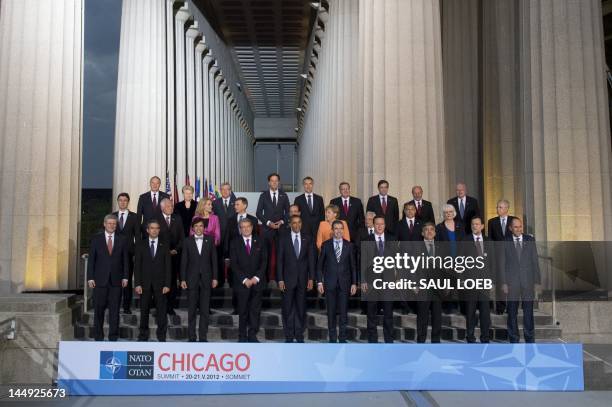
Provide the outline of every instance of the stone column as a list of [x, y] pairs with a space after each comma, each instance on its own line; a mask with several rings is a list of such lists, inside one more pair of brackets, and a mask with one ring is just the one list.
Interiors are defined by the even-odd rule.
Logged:
[[222, 123], [223, 101], [223, 91], [224, 79], [222, 73], [219, 73], [215, 80], [215, 101], [216, 105], [215, 130], [215, 148], [213, 165], [215, 166], [216, 177], [214, 180], [214, 185], [218, 187], [224, 175], [222, 161], [222, 145], [223, 141], [221, 131], [222, 133]]
[[195, 80], [196, 84], [195, 95], [195, 138], [196, 140], [194, 145], [196, 165], [196, 170], [193, 176], [194, 184], [197, 176], [202, 180], [205, 172], [204, 169], [204, 126], [203, 119], [204, 115], [203, 109], [204, 79], [207, 79], [208, 73], [204, 78], [203, 67], [203, 55], [206, 51], [207, 48], [203, 38], [198, 43], [195, 48]]
[[[81, 148], [83, 0], [67, 0], [44, 2], [2, 0], [0, 7], [0, 192], [0, 295], [30, 290], [60, 290], [77, 288], [77, 273], [80, 217], [81, 175]], [[100, 171], [112, 171], [111, 163]]]
[[216, 149], [217, 141], [216, 137], [217, 131], [216, 129], [217, 125], [217, 85], [215, 79], [219, 68], [213, 64], [209, 71], [210, 111], [210, 122], [209, 126], [210, 136], [210, 148], [209, 161], [210, 171], [208, 177], [209, 184], [215, 180], [218, 176], [216, 165]]
[[[167, 56], [166, 49], [165, 20], [167, 11], [165, 3], [153, 0], [123, 1], [122, 12], [117, 89], [113, 184], [113, 196], [121, 192], [128, 192], [132, 198], [131, 209], [135, 211], [138, 195], [148, 189], [149, 178], [155, 174], [164, 179], [166, 167], [166, 115], [167, 107], [166, 70]], [[143, 15], [150, 16], [145, 20], [141, 19]]]
[[[166, 136], [164, 148], [165, 148], [165, 166], [159, 175], [164, 179], [166, 171], [169, 173], [171, 180], [174, 175], [175, 169], [175, 153], [176, 149], [175, 130], [175, 86], [174, 82], [175, 74], [175, 56], [174, 52], [175, 44], [174, 28], [175, 18], [174, 6], [175, 0], [166, 0], [166, 27], [165, 31], [166, 39], [166, 58], [165, 62], [166, 72]], [[136, 205], [137, 201], [134, 201], [132, 205]], [[165, 188], [165, 181], [162, 188]]]
[[377, 179], [385, 178], [390, 182], [391, 194], [404, 201], [411, 197], [411, 187], [417, 183], [423, 186], [426, 199], [431, 200], [437, 213], [451, 192], [447, 176], [443, 95], [442, 54], [439, 0], [387, 1], [361, 0], [359, 12], [361, 77], [359, 83], [363, 83], [363, 149], [362, 166], [359, 172], [361, 183], [360, 193], [365, 197], [375, 192]]
[[184, 184], [187, 170], [186, 166], [187, 142], [187, 120], [186, 116], [187, 108], [185, 100], [186, 96], [186, 85], [185, 68], [186, 64], [185, 31], [185, 27], [187, 22], [191, 17], [186, 4], [177, 11], [175, 18], [175, 76], [176, 96], [175, 115], [176, 163], [176, 180], [179, 191]]
[[[186, 175], [189, 176], [191, 185], [195, 185], [196, 167], [196, 103], [195, 52], [195, 45], [197, 38], [201, 35], [198, 30], [198, 25], [196, 20], [187, 29], [185, 36], [186, 74], [186, 138], [187, 142], [186, 147], [187, 152], [186, 171]], [[183, 185], [184, 179], [179, 179], [179, 189]]]
[[[211, 140], [211, 133], [210, 129], [211, 117], [210, 111], [211, 107], [210, 74], [210, 66], [213, 61], [212, 56], [212, 51], [209, 50], [207, 54], [204, 56], [202, 64], [203, 78], [203, 176], [208, 179], [211, 174], [210, 156]], [[202, 185], [204, 185], [204, 181], [202, 181]]]

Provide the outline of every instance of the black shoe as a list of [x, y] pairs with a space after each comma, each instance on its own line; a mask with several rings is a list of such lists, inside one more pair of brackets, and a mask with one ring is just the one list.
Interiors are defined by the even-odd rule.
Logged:
[[337, 340], [335, 339], [331, 339], [330, 338], [329, 343], [337, 343]]
[[205, 338], [201, 338], [200, 340], [199, 338], [199, 342], [207, 342], [209, 341]]
[[386, 345], [387, 344], [391, 343], [391, 344], [395, 341], [391, 340], [385, 340]]
[[345, 344], [347, 343], [347, 340], [345, 339], [341, 339], [337, 342]]
[[125, 309], [124, 312], [124, 314], [131, 315], [132, 313], [130, 309]]
[[109, 341], [111, 342], [115, 342], [119, 339], [115, 338], [109, 338]]
[[297, 339], [297, 343], [304, 343], [304, 339]]
[[167, 314], [172, 316], [176, 316], [176, 311], [175, 313], [174, 309], [171, 309], [167, 311]]
[[147, 342], [148, 340], [148, 338], [144, 337], [140, 337], [139, 335], [138, 340], [138, 342]]
[[285, 343], [292, 343], [295, 341], [292, 339], [287, 338], [285, 341]]
[[166, 338], [164, 337], [160, 337], [162, 338], [158, 338], [158, 342], [166, 342]]
[[98, 341], [104, 341], [104, 338], [96, 338], [93, 340]]
[[368, 343], [378, 343], [378, 340], [376, 339], [370, 339], [369, 338]]
[[259, 341], [256, 337], [254, 338], [250, 338], [248, 341], [248, 342], [253, 343], [259, 343]]
[[247, 339], [243, 338], [241, 338], [237, 341], [240, 343], [246, 343], [247, 341]]

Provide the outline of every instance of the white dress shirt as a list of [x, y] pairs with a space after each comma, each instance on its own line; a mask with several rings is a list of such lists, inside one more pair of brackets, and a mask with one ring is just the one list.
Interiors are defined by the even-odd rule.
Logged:
[[154, 246], [154, 251], [153, 256], [155, 256], [158, 248], [158, 238], [154, 238], [156, 239], [148, 239], [148, 247], [150, 252], [150, 248], [152, 241]]
[[194, 235], [194, 236], [198, 251], [199, 254], [203, 253], [202, 252], [203, 241], [204, 235]]

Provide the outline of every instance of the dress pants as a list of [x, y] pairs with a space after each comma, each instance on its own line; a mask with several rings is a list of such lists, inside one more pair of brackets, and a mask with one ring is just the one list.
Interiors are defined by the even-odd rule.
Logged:
[[156, 335], [158, 340], [165, 340], [166, 338], [167, 325], [166, 304], [166, 296], [162, 294], [162, 288], [160, 287], [155, 289], [151, 286], [144, 288], [140, 300], [140, 308], [141, 308], [139, 340], [148, 340], [149, 336], [149, 315], [152, 297], [154, 299], [156, 306], [156, 322], [157, 326]]
[[298, 282], [295, 287], [287, 289], [282, 295], [281, 306], [282, 304], [282, 312], [283, 326], [286, 339], [291, 340], [295, 339], [300, 340], [304, 339], [305, 320], [306, 314], [306, 288], [304, 283]]
[[119, 315], [122, 287], [120, 286], [111, 286], [109, 281], [107, 286], [103, 287], [97, 286], [93, 289], [94, 313], [94, 339], [100, 341], [104, 339], [104, 332], [103, 328], [104, 324], [105, 312], [108, 307], [109, 314], [109, 340], [114, 341], [119, 337]]
[[383, 311], [383, 334], [385, 343], [392, 343], [394, 338], [393, 315], [393, 309], [394, 301], [383, 301], [379, 302], [375, 301], [367, 301], [367, 328], [368, 342], [375, 343], [378, 341], [378, 334], [377, 330], [378, 320], [378, 313], [379, 305], [382, 305]]
[[439, 343], [441, 335], [441, 325], [442, 303], [438, 298], [431, 300], [423, 300], [417, 302], [417, 343], [425, 343], [426, 340], [430, 317], [431, 315], [431, 343]]
[[170, 291], [166, 295], [167, 302], [166, 306], [167, 312], [172, 311], [179, 306], [178, 301], [178, 293], [180, 288], [177, 283], [180, 267], [180, 253], [171, 257], [171, 276]]
[[[490, 303], [488, 294], [477, 292], [469, 293], [476, 297], [465, 301], [466, 311], [466, 340], [468, 343], [472, 343], [476, 342], [475, 331], [476, 324], [479, 322], [480, 328], [480, 343], [487, 343], [490, 341], [490, 337], [489, 333], [491, 324], [490, 311]], [[478, 318], [476, 315], [476, 310], [479, 309]]]
[[[334, 288], [330, 289], [325, 286], [325, 292], [327, 309], [329, 340], [334, 342], [338, 340], [342, 341], [347, 339], [347, 331], [348, 317], [347, 313], [348, 309], [348, 296], [349, 292], [347, 288], [343, 288], [339, 283]], [[339, 327], [337, 331], [337, 323], [336, 319], [338, 313], [338, 323]]]
[[[518, 315], [519, 301], [512, 301], [508, 300], [506, 305], [507, 307], [507, 324], [508, 338], [510, 343], [518, 343], [520, 340], [518, 324]], [[523, 312], [523, 330], [524, 338], [526, 343], [535, 343], [533, 306], [533, 301], [529, 300], [523, 300], [521, 301]]]
[[189, 286], [187, 291], [188, 303], [188, 337], [190, 341], [194, 341], [197, 339], [196, 334], [196, 325], [198, 314], [199, 316], [198, 334], [200, 340], [206, 340], [207, 336], [209, 321], [209, 315], [211, 292], [212, 289], [210, 281], [206, 282], [201, 281], [195, 286]]
[[133, 255], [129, 255], [128, 264], [128, 285], [123, 288], [122, 299], [122, 306], [125, 311], [129, 311], [131, 308], [131, 304], [133, 296], [133, 285], [134, 263], [134, 259]]
[[237, 290], [237, 298], [239, 321], [239, 341], [244, 342], [248, 340], [251, 341], [255, 340], [259, 330], [260, 322], [262, 291], [261, 282], [249, 289], [244, 286]]

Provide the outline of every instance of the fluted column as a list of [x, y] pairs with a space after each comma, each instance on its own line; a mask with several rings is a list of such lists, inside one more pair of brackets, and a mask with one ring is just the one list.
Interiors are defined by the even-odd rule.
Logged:
[[[167, 171], [172, 178], [175, 170], [175, 153], [176, 149], [175, 128], [175, 87], [174, 80], [175, 76], [174, 53], [175, 42], [174, 29], [175, 16], [174, 6], [175, 0], [166, 0], [165, 20], [166, 24], [165, 32], [166, 40], [166, 57], [165, 61], [166, 75], [166, 131], [164, 147], [164, 151], [162, 159], [165, 159], [165, 165], [160, 174], [162, 178]], [[138, 203], [134, 201], [133, 205]]]
[[[197, 22], [193, 22], [187, 29], [185, 34], [186, 76], [186, 136], [187, 143], [186, 148], [187, 152], [186, 165], [186, 173], [190, 178], [191, 185], [195, 185], [196, 165], [196, 103], [195, 52], [195, 47], [196, 39], [201, 35], [198, 30], [198, 26]], [[183, 185], [184, 180], [179, 178], [179, 185]]]
[[597, 0], [557, 0], [553, 1], [521, 0], [519, 4], [521, 73], [522, 128], [525, 183], [525, 216], [529, 227], [539, 240], [610, 240], [612, 236], [612, 225], [609, 219], [609, 205], [611, 201], [611, 150], [603, 39], [601, 2]]
[[210, 96], [209, 100], [210, 106], [210, 121], [209, 128], [210, 136], [209, 134], [210, 142], [209, 165], [210, 171], [208, 176], [209, 178], [209, 183], [216, 179], [218, 176], [216, 164], [217, 163], [216, 156], [217, 141], [216, 136], [217, 132], [216, 128], [217, 124], [217, 91], [216, 76], [219, 69], [214, 65], [212, 65], [209, 71], [209, 88]]
[[[165, 25], [166, 3], [151, 0], [123, 1], [120, 40], [114, 149], [113, 193], [127, 192], [134, 198], [140, 193], [148, 188], [148, 181], [151, 176], [158, 175], [163, 178], [166, 164], [166, 72]], [[135, 211], [137, 200], [132, 198], [131, 207]], [[142, 20], [143, 15], [149, 16], [146, 20]]]
[[211, 107], [210, 78], [210, 66], [213, 61], [212, 56], [212, 51], [209, 50], [207, 54], [204, 56], [202, 64], [203, 78], [203, 162], [203, 176], [208, 179], [211, 175], [210, 160], [211, 136], [211, 131], [210, 127], [211, 117], [210, 111]]
[[[196, 163], [196, 170], [193, 176], [195, 185], [196, 176], [197, 177], [203, 178], [204, 173], [204, 128], [203, 119], [204, 115], [203, 108], [204, 79], [203, 66], [203, 55], [207, 48], [203, 39], [195, 46], [195, 80], [196, 84], [195, 97], [195, 127], [196, 132], [195, 137], [196, 141], [194, 146]], [[206, 80], [208, 76], [206, 72]]]
[[361, 0], [359, 13], [360, 21], [360, 63], [362, 67], [363, 99], [363, 144], [364, 150], [363, 167], [360, 173], [363, 195], [369, 195], [375, 191], [377, 179], [385, 178], [390, 182], [391, 192], [403, 201], [410, 197], [411, 187], [416, 183], [423, 185], [427, 198], [432, 201], [436, 210], [449, 193], [446, 171], [446, 158], [443, 97], [442, 86], [441, 36], [439, 0], [415, 0], [408, 2], [397, 0], [383, 1]]
[[[81, 177], [81, 143], [83, 2], [79, 0], [65, 0], [48, 2], [2, 0], [0, 7], [0, 192], [0, 295], [30, 290], [60, 290], [77, 288], [77, 261], [79, 242]], [[112, 171], [110, 165], [99, 170]], [[40, 27], [45, 29], [45, 35], [40, 35]]]
[[222, 132], [223, 93], [223, 88], [224, 83], [223, 75], [220, 73], [216, 78], [215, 94], [216, 92], [215, 101], [216, 105], [215, 136], [215, 146], [214, 159], [213, 163], [215, 167], [216, 177], [214, 180], [215, 185], [219, 185], [224, 175], [223, 171], [222, 152], [223, 145]]
[[[444, 107], [446, 131], [446, 150], [453, 153], [446, 156], [448, 164], [448, 179], [451, 184], [462, 181], [468, 185], [470, 195], [480, 198], [481, 180], [481, 156], [479, 136], [481, 131], [479, 109], [480, 88], [479, 79], [479, 26], [480, 0], [442, 0], [442, 28], [444, 95]], [[498, 0], [488, 0], [482, 3], [491, 3]], [[512, 3], [505, 0], [499, 0], [507, 4]]]
[[186, 166], [187, 152], [187, 120], [186, 116], [187, 110], [186, 101], [186, 80], [185, 73], [186, 59], [185, 36], [185, 26], [187, 21], [191, 16], [186, 5], [177, 10], [175, 17], [175, 81], [176, 91], [175, 120], [176, 124], [175, 128], [176, 148], [176, 181], [179, 187], [184, 185], [187, 170]]

